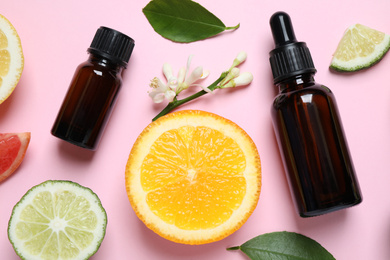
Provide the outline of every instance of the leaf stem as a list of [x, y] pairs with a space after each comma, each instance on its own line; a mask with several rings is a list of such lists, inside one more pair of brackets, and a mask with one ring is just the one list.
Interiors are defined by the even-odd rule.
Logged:
[[[193, 100], [204, 95], [208, 93], [208, 92], [202, 90], [188, 97], [184, 98], [180, 100], [175, 99], [171, 102], [157, 115], [151, 120], [154, 121], [163, 116], [167, 114], [179, 106], [183, 104]], [[221, 74], [219, 78], [208, 87], [211, 91], [215, 90], [218, 86], [219, 82], [220, 82], [227, 76], [228, 72], [226, 71]]]
[[226, 250], [231, 251], [235, 250], [239, 250], [242, 248], [239, 246], [236, 246], [232, 247], [226, 248]]
[[234, 30], [239, 28], [240, 27], [240, 23], [235, 26], [231, 27], [225, 27], [225, 30]]

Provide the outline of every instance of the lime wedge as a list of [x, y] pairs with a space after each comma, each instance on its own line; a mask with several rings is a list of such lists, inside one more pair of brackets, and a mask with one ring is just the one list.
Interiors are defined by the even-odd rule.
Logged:
[[352, 72], [368, 68], [380, 61], [388, 51], [390, 47], [390, 36], [384, 33], [360, 24], [354, 24], [346, 30], [333, 56], [330, 67], [332, 69], [343, 72]]
[[8, 237], [13, 246], [16, 253], [23, 259], [33, 260], [38, 259], [52, 260], [61, 259], [87, 259], [97, 251], [104, 237], [107, 223], [107, 215], [97, 195], [91, 190], [76, 183], [68, 181], [46, 181], [30, 189], [14, 207], [11, 216], [8, 227]]

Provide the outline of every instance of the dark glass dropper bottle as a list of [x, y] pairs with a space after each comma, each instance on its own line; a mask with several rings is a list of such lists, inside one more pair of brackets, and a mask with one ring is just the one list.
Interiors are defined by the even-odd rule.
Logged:
[[270, 18], [270, 23], [276, 48], [270, 52], [270, 61], [274, 79], [274, 84], [279, 88], [279, 93], [275, 99], [271, 110], [275, 133], [289, 183], [290, 188], [298, 213], [303, 217], [312, 217], [359, 204], [362, 200], [361, 194], [340, 118], [335, 98], [330, 89], [314, 81], [315, 68], [309, 50], [304, 42], [297, 42], [295, 36], [289, 15], [283, 12], [277, 12]]
[[96, 149], [114, 106], [120, 89], [122, 84], [122, 72], [126, 67], [134, 47], [134, 40], [131, 38], [115, 30], [105, 27], [100, 27], [97, 31], [91, 44], [87, 51], [90, 53], [88, 60], [78, 66], [71, 82], [68, 90], [51, 131], [53, 135], [71, 143], [87, 149], [94, 150]]

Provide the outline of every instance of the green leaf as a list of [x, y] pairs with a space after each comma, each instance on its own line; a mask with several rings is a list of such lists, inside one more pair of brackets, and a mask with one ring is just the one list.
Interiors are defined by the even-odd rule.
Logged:
[[143, 12], [149, 22], [157, 33], [168, 39], [176, 42], [187, 43], [205, 39], [227, 30], [239, 28], [239, 24], [234, 27], [226, 27], [222, 21], [198, 3], [190, 0], [152, 0], [143, 8]]
[[274, 259], [283, 260], [310, 260], [314, 259], [319, 260], [335, 260], [335, 258], [324, 248], [316, 241], [303, 235], [292, 232], [287, 232], [274, 232], [261, 235], [249, 240], [240, 246], [228, 248], [226, 250], [241, 250], [253, 260], [270, 260]]

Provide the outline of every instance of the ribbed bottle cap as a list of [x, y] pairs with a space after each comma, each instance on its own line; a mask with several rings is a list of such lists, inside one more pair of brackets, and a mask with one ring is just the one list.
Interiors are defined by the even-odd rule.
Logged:
[[118, 31], [102, 26], [98, 29], [90, 46], [87, 51], [92, 54], [97, 54], [103, 57], [121, 65], [125, 67], [129, 60], [135, 44], [133, 39], [126, 35]]
[[270, 24], [275, 44], [275, 49], [270, 52], [270, 62], [275, 84], [287, 78], [307, 73], [314, 73], [316, 72], [309, 49], [307, 47], [305, 42], [297, 42], [289, 15], [283, 12], [277, 12], [270, 18]]

